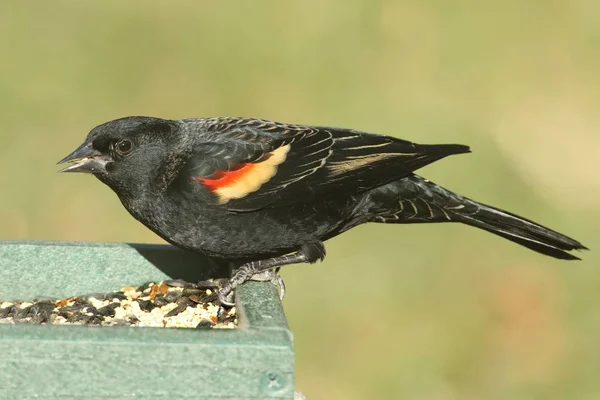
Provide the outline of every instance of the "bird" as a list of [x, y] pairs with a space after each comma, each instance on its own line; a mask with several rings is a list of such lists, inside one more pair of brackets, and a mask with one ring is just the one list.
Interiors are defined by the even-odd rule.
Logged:
[[416, 170], [448, 156], [471, 152], [469, 146], [458, 144], [419, 144], [391, 136], [344, 128], [290, 124], [255, 118], [229, 117], [170, 119], [142, 116], [132, 116], [113, 120], [94, 127], [82, 144], [58, 163], [69, 163], [58, 172], [89, 172], [114, 191], [127, 211], [136, 219], [171, 245], [215, 258], [240, 261], [240, 266], [219, 291], [219, 301], [224, 306], [232, 307], [235, 289], [248, 280], [269, 280], [279, 285], [282, 297], [285, 287], [277, 272], [284, 265], [322, 261], [326, 254], [324, 242], [362, 224], [460, 223], [487, 231], [542, 254], [562, 260], [580, 260], [571, 250], [588, 250], [580, 242], [518, 215], [459, 195], [416, 174]]

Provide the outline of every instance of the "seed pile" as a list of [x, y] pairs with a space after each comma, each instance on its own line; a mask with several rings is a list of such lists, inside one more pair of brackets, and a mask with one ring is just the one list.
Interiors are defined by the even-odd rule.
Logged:
[[150, 283], [137, 287], [124, 287], [116, 292], [92, 294], [61, 299], [37, 298], [30, 302], [22, 301], [0, 301], [0, 323], [22, 323], [76, 325], [158, 327], [203, 328], [235, 328], [237, 321], [235, 307], [220, 315], [217, 297], [218, 286], [216, 282], [207, 281], [194, 284], [177, 280], [156, 283]]

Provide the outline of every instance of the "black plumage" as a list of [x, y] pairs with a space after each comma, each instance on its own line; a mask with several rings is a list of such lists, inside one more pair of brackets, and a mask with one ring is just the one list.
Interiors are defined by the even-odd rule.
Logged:
[[83, 144], [61, 162], [73, 162], [62, 171], [90, 172], [114, 190], [127, 210], [137, 219], [164, 239], [174, 245], [216, 257], [248, 261], [221, 295], [224, 303], [234, 287], [256, 273], [294, 262], [313, 262], [325, 256], [322, 242], [360, 224], [369, 222], [394, 223], [458, 222], [483, 229], [543, 254], [562, 259], [578, 259], [567, 251], [585, 248], [580, 242], [526, 219], [458, 195], [414, 174], [415, 170], [449, 155], [469, 152], [469, 147], [460, 144], [421, 145], [387, 136], [367, 133], [349, 129], [293, 125], [248, 118], [209, 118], [170, 120], [146, 117], [129, 117], [108, 122], [93, 129]]

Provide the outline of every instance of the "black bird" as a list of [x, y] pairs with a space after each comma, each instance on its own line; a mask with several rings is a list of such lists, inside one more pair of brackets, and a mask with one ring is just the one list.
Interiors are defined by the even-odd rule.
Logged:
[[61, 172], [85, 172], [93, 174], [114, 191], [130, 214], [165, 240], [176, 246], [215, 257], [245, 262], [219, 293], [222, 304], [231, 304], [234, 287], [254, 277], [278, 277], [271, 273], [282, 265], [305, 262], [313, 263], [325, 257], [324, 241], [363, 223], [404, 223], [459, 222], [485, 230], [548, 256], [568, 260], [579, 259], [567, 251], [587, 249], [577, 241], [522, 217], [463, 197], [414, 174], [415, 170], [450, 155], [470, 152], [469, 147], [457, 144], [423, 145], [387, 136], [372, 134], [350, 129], [294, 125], [249, 118], [201, 118], [170, 120], [148, 117], [128, 117], [104, 123], [92, 129], [84, 143], [58, 163], [72, 162]]

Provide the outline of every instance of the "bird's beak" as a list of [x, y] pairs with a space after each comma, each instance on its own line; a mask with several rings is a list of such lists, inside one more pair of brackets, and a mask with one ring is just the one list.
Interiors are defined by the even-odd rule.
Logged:
[[106, 164], [112, 160], [108, 157], [93, 149], [91, 143], [85, 142], [73, 152], [58, 162], [60, 164], [70, 162], [71, 164], [57, 172], [78, 172], [98, 174], [106, 172]]

